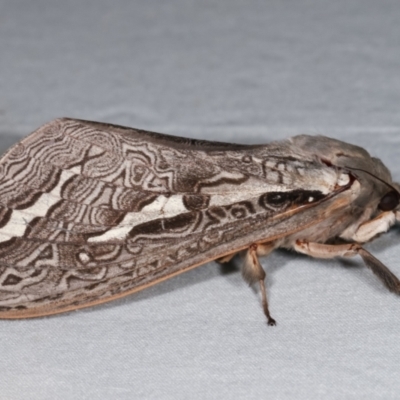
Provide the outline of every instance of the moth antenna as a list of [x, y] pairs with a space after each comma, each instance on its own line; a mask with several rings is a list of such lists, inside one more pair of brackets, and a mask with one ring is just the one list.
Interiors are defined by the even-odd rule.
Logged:
[[349, 167], [346, 166], [345, 168], [351, 170], [360, 171], [365, 173], [371, 176], [377, 180], [388, 186], [390, 188], [397, 194], [399, 199], [400, 199], [400, 193], [398, 189], [394, 186], [385, 181], [377, 176], [368, 171], [359, 168]]

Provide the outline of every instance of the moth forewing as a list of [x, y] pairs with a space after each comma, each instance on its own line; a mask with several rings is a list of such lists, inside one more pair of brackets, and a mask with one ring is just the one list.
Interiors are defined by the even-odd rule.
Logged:
[[[325, 137], [298, 136], [287, 141], [251, 146], [192, 140], [100, 123], [61, 118], [45, 125], [7, 151], [0, 161], [0, 318], [23, 318], [54, 314], [105, 302], [137, 291], [212, 260], [226, 261], [239, 251], [247, 251], [244, 275], [249, 282], [259, 282], [266, 316], [270, 324], [275, 323], [269, 312], [264, 283], [264, 273], [257, 258], [279, 247], [291, 248], [318, 257], [346, 256], [360, 254], [367, 264], [392, 290], [398, 291], [398, 279], [370, 254], [354, 243], [387, 230], [394, 223], [399, 194], [388, 195], [392, 182], [386, 168], [363, 149]], [[333, 243], [341, 236], [349, 242], [340, 248]]]
[[[39, 316], [63, 312], [102, 303], [140, 290], [207, 262], [221, 257], [228, 253], [237, 252], [247, 249], [253, 244], [257, 242], [263, 243], [268, 242], [273, 246], [281, 240], [285, 240], [286, 235], [295, 233], [313, 226], [321, 220], [321, 215], [308, 205], [308, 209], [299, 214], [293, 210], [273, 216], [270, 221], [264, 216], [259, 215], [252, 221], [241, 221], [243, 229], [239, 233], [233, 223], [224, 230], [218, 225], [212, 230], [210, 226], [203, 235], [187, 235], [184, 247], [180, 238], [165, 241], [158, 239], [152, 243], [145, 241], [145, 247], [139, 248], [138, 241], [126, 243], [131, 253], [136, 254], [136, 263], [133, 268], [130, 260], [125, 264], [118, 264], [105, 261], [98, 261], [94, 266], [89, 262], [90, 268], [83, 268], [76, 265], [74, 269], [64, 269], [62, 273], [64, 280], [64, 292], [54, 294], [47, 297], [42, 302], [42, 293], [38, 293], [38, 297], [29, 301], [29, 307], [19, 302], [19, 310], [7, 310], [0, 315], [4, 318], [22, 318]], [[83, 256], [89, 254], [93, 258], [94, 252], [98, 251], [98, 259], [103, 258], [117, 248], [116, 242], [107, 253], [106, 242], [94, 247], [85, 246], [85, 251], [79, 252], [77, 258], [84, 262]], [[333, 198], [327, 201], [327, 207], [332, 207], [332, 212], [338, 208], [342, 207], [342, 201]], [[160, 268], [152, 269], [153, 265], [160, 260], [164, 262]], [[111, 268], [118, 268], [122, 273], [111, 275]], [[44, 271], [43, 267], [34, 270]], [[200, 249], [200, 245], [203, 252], [194, 251]], [[147, 250], [150, 254], [141, 254]], [[36, 294], [30, 292], [31, 297]], [[21, 305], [28, 308], [21, 309]], [[43, 279], [43, 275], [37, 277]]]

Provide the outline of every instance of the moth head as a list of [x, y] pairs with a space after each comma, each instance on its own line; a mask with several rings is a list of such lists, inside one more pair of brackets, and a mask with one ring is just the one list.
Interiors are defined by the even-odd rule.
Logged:
[[366, 169], [363, 169], [355, 167], [347, 167], [356, 174], [360, 174], [361, 173], [368, 176], [364, 180], [368, 179], [369, 185], [373, 187], [373, 195], [371, 192], [371, 197], [376, 198], [378, 202], [377, 207], [377, 211], [385, 212], [390, 211], [394, 211], [400, 208], [400, 187], [398, 183], [393, 182], [389, 171], [379, 159], [371, 157], [371, 161], [370, 168]]
[[380, 159], [372, 157], [368, 157], [359, 162], [360, 168], [354, 159], [347, 168], [360, 181], [362, 189], [360, 195], [360, 199], [371, 212], [371, 217], [375, 216], [383, 212], [395, 211], [400, 209], [400, 196], [399, 185], [393, 182], [390, 172]]
[[380, 159], [373, 157], [363, 148], [342, 141], [321, 136], [316, 137], [305, 135], [301, 135], [291, 139], [293, 145], [301, 148], [306, 155], [333, 167], [338, 167], [351, 173], [361, 185], [359, 195], [353, 206], [366, 206], [376, 214], [387, 211], [400, 210], [400, 185], [393, 182], [390, 172]]

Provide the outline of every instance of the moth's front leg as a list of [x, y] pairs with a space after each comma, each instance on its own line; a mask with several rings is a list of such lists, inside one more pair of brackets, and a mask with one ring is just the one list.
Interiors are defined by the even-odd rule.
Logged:
[[257, 282], [259, 282], [262, 297], [262, 301], [263, 309], [268, 321], [268, 325], [272, 326], [276, 325], [276, 321], [271, 317], [269, 310], [266, 292], [265, 283], [264, 281], [266, 276], [265, 272], [262, 267], [259, 261], [258, 256], [264, 256], [269, 254], [274, 248], [273, 243], [266, 243], [264, 244], [254, 244], [249, 247], [246, 253], [245, 260], [242, 269], [242, 274], [244, 279], [250, 284]]
[[396, 214], [392, 211], [382, 213], [375, 218], [360, 225], [355, 233], [352, 234], [348, 237], [346, 237], [346, 232], [342, 237], [346, 239], [349, 239], [358, 243], [364, 243], [369, 241], [379, 234], [387, 232], [390, 227], [395, 224], [396, 218]]
[[365, 263], [372, 271], [385, 285], [389, 290], [400, 294], [400, 281], [387, 267], [357, 243], [334, 245], [325, 244], [310, 242], [303, 240], [297, 240], [294, 246], [294, 249], [299, 252], [313, 257], [320, 258], [348, 257], [352, 257], [356, 255], [360, 255]]

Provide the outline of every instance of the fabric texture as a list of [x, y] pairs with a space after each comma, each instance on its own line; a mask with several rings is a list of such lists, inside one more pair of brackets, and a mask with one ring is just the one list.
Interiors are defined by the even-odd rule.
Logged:
[[[113, 1], [0, 1], [0, 151], [46, 122], [62, 116], [114, 123], [188, 137], [243, 143], [263, 143], [301, 133], [322, 134], [358, 144], [382, 159], [400, 182], [400, 70], [400, 4], [395, 1], [384, 1], [251, 0], [189, 1], [185, 0]], [[360, 260], [318, 260], [285, 251], [277, 251], [261, 261], [266, 270], [271, 313], [279, 325], [267, 327], [258, 295], [243, 282], [239, 272], [210, 263], [139, 293], [105, 305], [53, 317], [18, 321], [0, 321], [0, 398], [9, 400], [28, 399], [330, 399], [399, 399], [400, 387], [400, 298], [386, 290]], [[399, 277], [400, 229], [394, 228], [366, 246]]]

